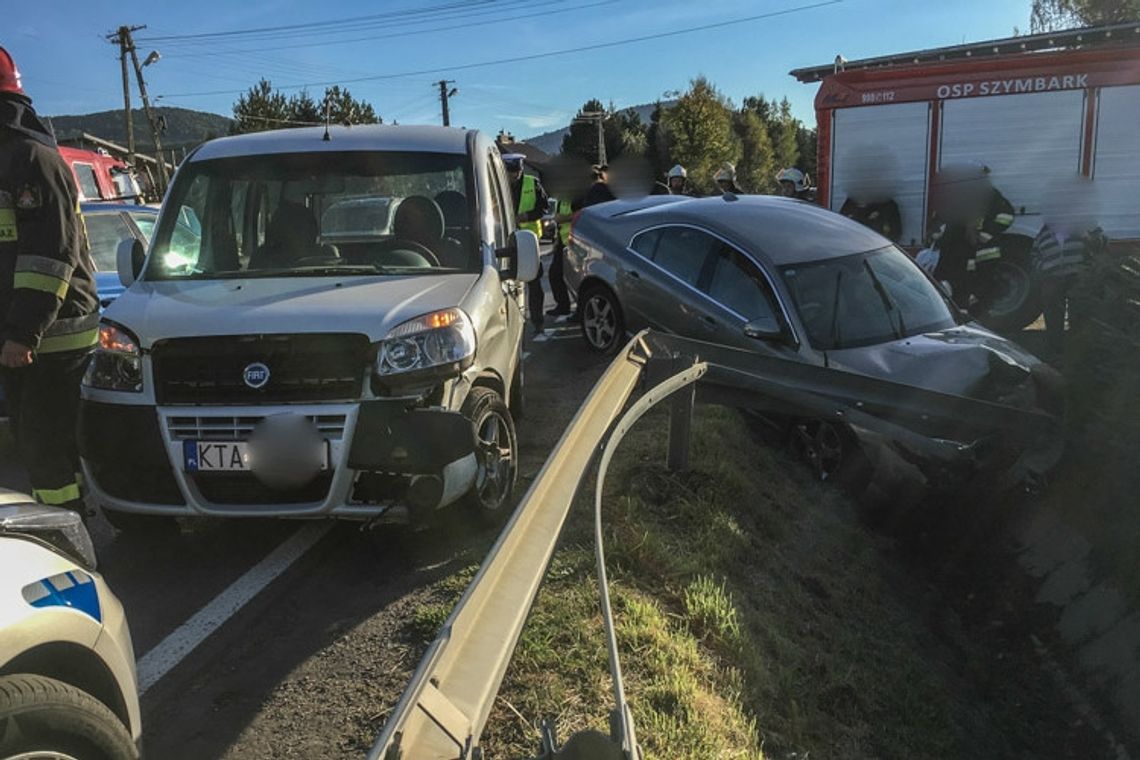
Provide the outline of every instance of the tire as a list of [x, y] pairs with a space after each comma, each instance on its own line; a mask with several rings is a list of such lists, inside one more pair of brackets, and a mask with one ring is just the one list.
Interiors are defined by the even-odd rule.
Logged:
[[109, 708], [85, 692], [58, 680], [32, 675], [0, 676], [0, 759], [27, 757], [48, 760], [137, 760], [139, 754], [126, 727]]
[[177, 528], [176, 518], [163, 516], [132, 513], [102, 508], [101, 512], [107, 521], [117, 532], [132, 535], [142, 535], [169, 532], [176, 532]]
[[462, 500], [466, 508], [484, 525], [498, 525], [508, 516], [518, 472], [518, 448], [516, 431], [511, 413], [501, 396], [493, 390], [485, 387], [474, 387], [468, 395], [462, 407], [462, 413], [471, 421], [475, 431], [477, 471], [475, 484]]
[[582, 336], [590, 350], [605, 355], [613, 355], [623, 343], [625, 334], [624, 315], [614, 293], [605, 285], [595, 284], [585, 289], [578, 297]]
[[863, 450], [855, 433], [845, 425], [816, 420], [793, 422], [789, 432], [789, 446], [793, 454], [810, 468], [816, 480], [836, 482], [849, 496], [859, 498], [870, 483], [874, 468]]
[[979, 268], [978, 273], [985, 289], [984, 307], [977, 313], [978, 321], [993, 331], [1006, 333], [1020, 331], [1035, 321], [1042, 311], [1037, 280], [1033, 275], [1031, 256], [1032, 240], [1022, 236], [1009, 236], [1001, 239], [1002, 256], [995, 261], [983, 263]]

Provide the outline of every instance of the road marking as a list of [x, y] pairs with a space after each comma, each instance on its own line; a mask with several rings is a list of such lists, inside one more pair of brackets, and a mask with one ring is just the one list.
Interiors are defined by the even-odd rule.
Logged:
[[209, 636], [322, 538], [333, 527], [331, 521], [305, 525], [276, 548], [141, 658], [137, 667], [138, 689], [140, 696], [161, 679]]

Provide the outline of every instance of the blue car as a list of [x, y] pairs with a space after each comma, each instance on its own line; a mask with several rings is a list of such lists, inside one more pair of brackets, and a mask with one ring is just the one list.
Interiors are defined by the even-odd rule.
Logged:
[[141, 205], [114, 203], [92, 203], [81, 203], [81, 209], [86, 225], [92, 256], [96, 269], [96, 280], [101, 308], [105, 308], [121, 294], [124, 289], [119, 279], [117, 271], [117, 250], [122, 241], [133, 238], [140, 241], [145, 249], [156, 223], [159, 208]]

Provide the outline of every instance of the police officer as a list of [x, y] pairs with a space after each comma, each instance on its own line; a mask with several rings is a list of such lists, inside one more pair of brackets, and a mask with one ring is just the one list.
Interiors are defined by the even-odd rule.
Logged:
[[[524, 163], [525, 157], [521, 154], [507, 154], [502, 157], [510, 180], [512, 197], [516, 208], [516, 221], [519, 229], [530, 230], [541, 239], [541, 219], [548, 205], [548, 196], [536, 176], [524, 174]], [[528, 307], [530, 319], [536, 332], [542, 332], [544, 325], [543, 307], [544, 303], [544, 294], [541, 282], [543, 271], [540, 264], [538, 276], [528, 284]]]
[[555, 302], [555, 307], [546, 313], [550, 316], [570, 315], [572, 312], [569, 293], [564, 277], [564, 270], [566, 247], [569, 241], [570, 228], [573, 214], [577, 209], [569, 198], [562, 198], [557, 201], [555, 216], [557, 227], [549, 274], [550, 289]]
[[37, 116], [21, 87], [20, 76], [10, 55], [0, 47], [0, 316], [3, 320], [0, 349], [0, 363], [9, 415], [12, 420], [19, 454], [27, 470], [35, 498], [41, 503], [69, 508], [85, 514], [80, 490], [76, 428], [80, 382], [90, 354], [98, 340], [99, 306], [85, 228], [78, 209], [78, 192], [71, 172], [59, 154], [54, 138]]

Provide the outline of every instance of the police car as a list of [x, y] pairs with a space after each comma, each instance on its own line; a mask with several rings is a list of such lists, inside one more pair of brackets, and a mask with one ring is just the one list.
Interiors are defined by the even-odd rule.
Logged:
[[133, 648], [123, 608], [97, 571], [91, 540], [77, 513], [35, 504], [29, 496], [0, 489], [0, 735], [0, 759], [29, 758], [99, 758], [107, 760], [138, 759], [141, 730]]

